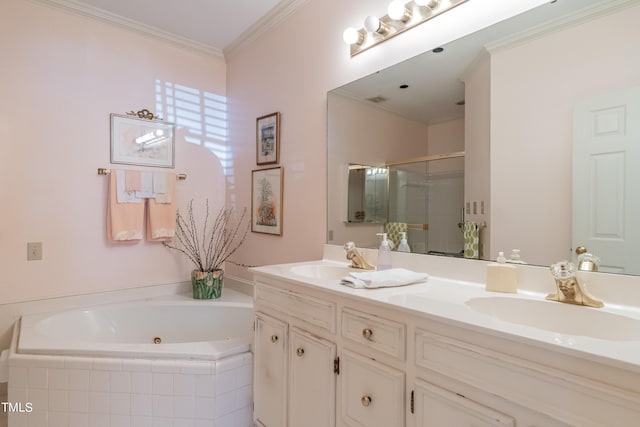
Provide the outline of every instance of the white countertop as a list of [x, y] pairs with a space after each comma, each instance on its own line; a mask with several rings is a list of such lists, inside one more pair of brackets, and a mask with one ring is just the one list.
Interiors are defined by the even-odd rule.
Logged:
[[[311, 266], [348, 267], [349, 263], [325, 259], [315, 261], [257, 267], [250, 269], [256, 274], [296, 283], [300, 285], [323, 290], [335, 294], [360, 298], [367, 301], [385, 305], [456, 326], [547, 349], [640, 373], [640, 312], [638, 308], [606, 303], [604, 308], [597, 309], [545, 300], [546, 293], [521, 289], [516, 295], [486, 291], [483, 283], [451, 279], [440, 276], [430, 275], [426, 283], [391, 288], [371, 289], [356, 289], [340, 284], [339, 278], [316, 278], [295, 274], [295, 267], [304, 265]], [[469, 300], [494, 298], [517, 317], [532, 319], [538, 327], [512, 321], [500, 320], [500, 313], [489, 313], [491, 308], [480, 311], [471, 307]], [[581, 331], [580, 317], [587, 313], [580, 310], [597, 310], [597, 313], [589, 313], [595, 320], [587, 335], [575, 333], [576, 329]], [[552, 313], [554, 318], [559, 317], [563, 321], [557, 322], [544, 313]], [[514, 304], [520, 304], [511, 309], [509, 299], [515, 299]], [[537, 309], [541, 309], [540, 318], [535, 317]], [[614, 325], [608, 330], [600, 325]]]

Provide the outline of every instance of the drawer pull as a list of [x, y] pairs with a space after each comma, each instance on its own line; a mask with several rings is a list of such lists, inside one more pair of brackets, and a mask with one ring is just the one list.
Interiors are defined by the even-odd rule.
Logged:
[[372, 402], [372, 398], [370, 396], [366, 395], [361, 398], [361, 404], [366, 407], [370, 406], [371, 402]]
[[276, 335], [272, 335], [271, 337], [271, 341], [272, 343], [276, 343], [278, 340], [278, 336]]
[[362, 335], [363, 337], [368, 340], [371, 340], [373, 335], [373, 331], [371, 329], [367, 328], [365, 328], [364, 330], [363, 328]]
[[304, 349], [302, 347], [298, 347], [296, 350], [296, 354], [298, 357], [302, 357], [304, 354]]

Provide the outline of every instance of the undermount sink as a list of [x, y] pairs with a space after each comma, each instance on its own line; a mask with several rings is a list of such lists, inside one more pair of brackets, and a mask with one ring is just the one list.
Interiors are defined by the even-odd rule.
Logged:
[[502, 321], [531, 327], [562, 334], [581, 336], [613, 341], [633, 341], [640, 340], [640, 320], [587, 307], [554, 302], [551, 301], [501, 297], [479, 297], [469, 299], [466, 303], [471, 309]]
[[290, 272], [296, 275], [314, 279], [323, 279], [327, 280], [340, 279], [346, 276], [351, 272], [355, 270], [346, 266], [332, 265], [313, 264], [311, 265], [300, 265], [291, 267]]

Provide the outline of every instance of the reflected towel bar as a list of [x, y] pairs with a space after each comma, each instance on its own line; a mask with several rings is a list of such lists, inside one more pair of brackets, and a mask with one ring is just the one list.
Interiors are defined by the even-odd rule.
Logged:
[[[97, 170], [97, 174], [100, 175], [107, 175], [111, 172], [110, 169], [104, 168], [98, 168]], [[187, 174], [182, 173], [180, 174], [176, 174], [177, 179], [183, 181], [187, 179]]]

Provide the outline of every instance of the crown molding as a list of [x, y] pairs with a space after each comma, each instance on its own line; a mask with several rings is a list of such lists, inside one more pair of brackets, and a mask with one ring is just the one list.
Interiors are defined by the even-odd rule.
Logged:
[[214, 48], [199, 42], [183, 37], [177, 35], [137, 21], [73, 0], [29, 0], [33, 2], [50, 6], [71, 13], [109, 24], [144, 35], [150, 36], [155, 38], [175, 45], [179, 47], [184, 47], [211, 56], [224, 60], [224, 55], [221, 49]]
[[281, 23], [305, 4], [309, 0], [282, 0], [270, 11], [253, 25], [241, 34], [239, 37], [223, 50], [224, 57], [228, 59], [237, 53], [244, 47], [252, 43], [260, 38], [270, 30]]
[[485, 47], [489, 53], [494, 53], [504, 49], [512, 48], [544, 36], [553, 32], [555, 32], [609, 15], [613, 14], [630, 7], [640, 5], [639, 0], [608, 0], [607, 2], [583, 9], [575, 13], [568, 14], [533, 27], [525, 31], [518, 33], [512, 35], [488, 44]]

